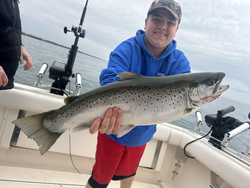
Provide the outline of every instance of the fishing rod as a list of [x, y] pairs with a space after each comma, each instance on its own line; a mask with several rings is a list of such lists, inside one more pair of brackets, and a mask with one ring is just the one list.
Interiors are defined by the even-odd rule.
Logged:
[[[64, 33], [67, 34], [67, 32], [73, 32], [75, 36], [75, 40], [69, 51], [67, 63], [66, 64], [63, 62], [55, 60], [50, 68], [49, 73], [50, 71], [49, 78], [56, 80], [52, 83], [50, 93], [53, 93], [59, 95], [64, 95], [66, 86], [68, 84], [69, 80], [70, 77], [74, 78], [76, 76], [75, 75], [72, 71], [78, 49], [78, 42], [80, 38], [84, 38], [85, 36], [85, 31], [82, 27], [85, 17], [87, 9], [88, 1], [89, 0], [87, 0], [84, 7], [81, 17], [80, 22], [78, 27], [72, 26], [71, 30], [68, 30], [67, 27], [64, 27]], [[79, 95], [79, 90], [81, 86], [81, 74], [77, 72], [76, 77], [76, 92], [74, 92], [74, 95]], [[46, 70], [47, 68], [44, 67], [47, 66], [43, 64], [44, 68], [42, 69]]]
[[71, 31], [68, 30], [67, 27], [64, 27], [64, 32], [66, 35], [68, 31], [70, 32], [73, 31], [75, 35], [75, 39], [74, 43], [71, 47], [68, 60], [66, 65], [65, 67], [65, 71], [69, 72], [71, 75], [75, 59], [78, 50], [78, 46], [77, 45], [80, 37], [83, 38], [85, 37], [85, 30], [82, 29], [82, 25], [85, 18], [87, 8], [88, 0], [87, 0], [84, 8], [82, 14], [80, 22], [78, 28], [73, 26], [71, 30]]

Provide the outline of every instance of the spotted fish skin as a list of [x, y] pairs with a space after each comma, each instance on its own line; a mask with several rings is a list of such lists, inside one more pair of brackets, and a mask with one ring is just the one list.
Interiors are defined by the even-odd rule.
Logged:
[[[107, 109], [115, 107], [121, 109], [123, 113], [122, 122], [123, 128], [118, 132], [118, 137], [122, 136], [128, 132], [134, 127], [140, 125], [149, 125], [172, 121], [185, 116], [195, 111], [207, 103], [216, 98], [230, 86], [219, 86], [225, 75], [224, 73], [194, 73], [177, 75], [162, 77], [146, 77], [133, 73], [119, 73], [120, 80], [106, 85], [79, 96], [66, 98], [65, 101], [66, 105], [56, 110], [43, 113], [43, 116], [36, 115], [16, 120], [13, 122], [24, 131], [29, 137], [31, 131], [33, 135], [32, 125], [28, 123], [30, 119], [38, 119], [42, 127], [53, 134], [60, 135], [70, 127], [76, 130], [85, 129], [89, 128], [97, 117], [103, 118]], [[47, 151], [50, 144], [45, 144], [46, 148], [40, 149], [42, 154]], [[41, 148], [41, 141], [32, 135], [31, 138], [35, 140]], [[209, 97], [213, 99], [208, 100]], [[36, 137], [42, 137], [40, 135]]]
[[[171, 84], [165, 87], [159, 86], [139, 86], [141, 87], [131, 86], [111, 89], [82, 99], [77, 100], [65, 108], [49, 116], [44, 120], [44, 124], [50, 131], [55, 132], [64, 132], [68, 127], [72, 125], [72, 121], [74, 120], [76, 126], [84, 126], [89, 127], [97, 117], [103, 118], [107, 109], [115, 107], [122, 109], [123, 114], [122, 125], [150, 125], [174, 120], [181, 116], [185, 115], [185, 109], [188, 103], [187, 88], [186, 84], [179, 85], [177, 87]], [[59, 131], [53, 126], [49, 127], [49, 125], [55, 125], [56, 122], [60, 127], [60, 131]], [[67, 120], [71, 119], [71, 121]]]

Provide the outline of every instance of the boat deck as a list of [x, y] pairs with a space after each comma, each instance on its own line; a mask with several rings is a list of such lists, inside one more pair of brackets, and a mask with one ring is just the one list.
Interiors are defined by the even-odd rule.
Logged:
[[[84, 188], [88, 179], [89, 179], [90, 175], [73, 173], [64, 172], [56, 171], [52, 171], [37, 169], [22, 168], [14, 167], [0, 166], [0, 187], [9, 188]], [[161, 188], [157, 185], [149, 184], [137, 182], [134, 182], [132, 188]], [[111, 188], [120, 188], [120, 181], [112, 181], [108, 187]]]

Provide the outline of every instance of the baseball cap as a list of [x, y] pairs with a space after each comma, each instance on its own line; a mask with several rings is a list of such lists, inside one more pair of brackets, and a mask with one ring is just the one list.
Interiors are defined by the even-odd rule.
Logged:
[[156, 9], [163, 8], [171, 12], [172, 14], [176, 19], [177, 20], [179, 20], [179, 24], [180, 23], [182, 15], [181, 7], [179, 3], [178, 3], [174, 0], [154, 0], [151, 5], [148, 11], [148, 12], [147, 16], [148, 15], [154, 11]]

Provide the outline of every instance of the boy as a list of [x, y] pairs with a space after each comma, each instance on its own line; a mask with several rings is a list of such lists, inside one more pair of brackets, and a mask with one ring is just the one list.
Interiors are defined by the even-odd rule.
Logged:
[[[145, 31], [138, 30], [135, 36], [121, 43], [110, 55], [108, 67], [102, 71], [100, 78], [101, 86], [118, 80], [116, 75], [122, 72], [132, 72], [146, 76], [164, 76], [191, 72], [189, 62], [182, 52], [176, 49], [176, 42], [174, 38], [178, 29], [182, 14], [180, 5], [175, 0], [154, 0], [149, 8], [147, 16], [145, 20]], [[138, 126], [124, 136], [117, 138], [115, 134], [121, 129], [122, 109], [112, 108], [114, 109], [108, 109], [103, 120], [97, 118], [89, 130], [92, 135], [99, 130], [96, 157], [96, 162], [93, 168], [92, 174], [86, 187], [101, 188], [107, 187], [111, 179], [116, 180], [121, 180], [121, 188], [127, 188], [131, 187], [141, 158], [147, 143], [151, 140], [156, 130], [156, 125], [146, 126]]]

